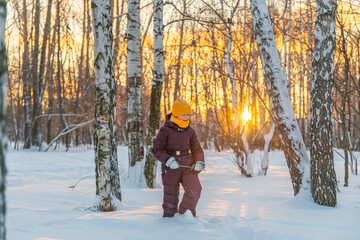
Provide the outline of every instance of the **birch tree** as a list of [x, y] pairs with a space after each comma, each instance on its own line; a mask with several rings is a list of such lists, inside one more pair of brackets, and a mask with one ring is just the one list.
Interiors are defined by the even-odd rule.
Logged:
[[[46, 73], [46, 79], [48, 79], [47, 94], [48, 92], [48, 104], [47, 109], [48, 107], [47, 113], [49, 117], [47, 119], [46, 126], [47, 132], [46, 141], [49, 145], [52, 139], [51, 129], [53, 128], [52, 122], [53, 122], [52, 114], [54, 111], [54, 103], [55, 99], [54, 97], [55, 87], [54, 89], [55, 83], [55, 79], [52, 77], [55, 71], [55, 64], [51, 64], [48, 69]], [[57, 30], [56, 32], [57, 27], [54, 27], [52, 35], [52, 40], [50, 45], [49, 46], [49, 53], [47, 57], [47, 62], [54, 62], [55, 56], [55, 48], [56, 36]], [[57, 22], [60, 14], [56, 14], [55, 22]]]
[[309, 190], [309, 160], [303, 140], [297, 123], [287, 87], [286, 79], [282, 70], [278, 51], [276, 47], [274, 35], [267, 7], [265, 0], [251, 0], [251, 9], [256, 39], [262, 62], [265, 82], [269, 96], [274, 122], [281, 134], [282, 140], [284, 144], [284, 152], [289, 170], [295, 195], [297, 195], [301, 189]]
[[126, 89], [127, 95], [127, 123], [128, 141], [129, 171], [129, 175], [136, 181], [141, 178], [142, 173], [139, 166], [134, 166], [142, 161], [144, 153], [142, 142], [142, 118], [141, 95], [141, 74], [140, 51], [140, 4], [139, 0], [128, 0], [128, 13], [127, 36], [127, 85]]
[[334, 166], [332, 143], [332, 120], [333, 98], [334, 70], [335, 34], [336, 0], [317, 0], [317, 6], [315, 26], [315, 43], [313, 64], [313, 82], [311, 94], [311, 108], [310, 131], [310, 145], [311, 167], [311, 191], [315, 202], [321, 205], [332, 206], [336, 206], [336, 176]]
[[39, 49], [40, 27], [40, 0], [36, 0], [35, 5], [34, 28], [35, 28], [34, 45], [31, 64], [32, 63], [31, 75], [32, 79], [33, 105], [33, 110], [32, 117], [33, 121], [32, 126], [32, 141], [35, 146], [40, 146], [41, 142], [41, 131], [39, 123], [41, 121], [40, 117], [38, 120], [36, 117], [39, 113], [39, 100], [40, 100], [39, 93], [38, 65]]
[[[41, 51], [40, 63], [38, 81], [38, 90], [39, 94], [38, 105], [38, 111], [37, 115], [42, 113], [42, 102], [44, 91], [44, 82], [45, 66], [47, 47], [50, 34], [51, 22], [51, 16], [52, 0], [48, 0], [47, 13], [46, 17], [46, 21], [44, 29], [43, 41]], [[41, 148], [41, 144], [43, 140], [42, 132], [41, 131], [42, 127], [41, 120], [39, 119], [34, 127], [34, 131], [37, 135], [36, 134], [37, 138], [36, 138], [39, 143], [40, 148]]]
[[155, 0], [153, 4], [154, 14], [154, 57], [153, 82], [152, 81], [151, 97], [149, 119], [149, 124], [147, 137], [146, 142], [146, 158], [144, 170], [145, 179], [148, 187], [152, 188], [156, 187], [154, 181], [156, 177], [157, 160], [152, 154], [151, 150], [152, 146], [152, 142], [156, 135], [157, 131], [159, 127], [160, 117], [160, 105], [162, 90], [164, 70], [164, 62], [163, 39], [163, 0]]
[[23, 0], [22, 9], [23, 7], [23, 32], [24, 50], [22, 58], [23, 63], [22, 64], [22, 75], [23, 87], [24, 109], [24, 120], [25, 124], [24, 129], [24, 148], [30, 148], [31, 143], [30, 139], [31, 135], [30, 128], [31, 124], [30, 109], [30, 96], [28, 83], [29, 77], [29, 50], [28, 35], [27, 20], [28, 22], [27, 13], [27, 5], [26, 0]]
[[[180, 75], [181, 66], [181, 62], [183, 55], [184, 51], [186, 48], [186, 46], [184, 46], [184, 38], [185, 20], [183, 19], [180, 20], [179, 27], [180, 32], [179, 35], [179, 47], [176, 65], [175, 76], [175, 86], [174, 97], [174, 101], [181, 96], [181, 89], [180, 85], [181, 85], [180, 81], [182, 81], [182, 77]], [[186, 0], [182, 0], [183, 6], [182, 13], [186, 14], [187, 12], [187, 4]]]
[[113, 56], [112, 41], [113, 43], [112, 29], [111, 8], [110, 1], [104, 0], [92, 0], [91, 3], [93, 20], [94, 44], [94, 56], [95, 61], [94, 66], [96, 89], [95, 112], [95, 157], [97, 185], [97, 189], [100, 197], [99, 208], [100, 211], [111, 211], [115, 209], [113, 202], [113, 196], [121, 201], [120, 182], [118, 168], [116, 142], [115, 134], [116, 130], [115, 119], [116, 115], [116, 95], [115, 84], [113, 72]]
[[[64, 120], [63, 113], [64, 115], [64, 102], [63, 91], [61, 81], [64, 78], [62, 69], [61, 38], [61, 21], [60, 12], [62, 9], [60, 8], [61, 0], [57, 0], [56, 9], [56, 22], [55, 26], [56, 30], [55, 32], [56, 36], [57, 50], [57, 66], [56, 79], [55, 77], [57, 84], [57, 100], [59, 104], [59, 110], [62, 120]], [[65, 121], [61, 121], [59, 125], [58, 126], [59, 130], [57, 131], [61, 132], [65, 127], [66, 126]]]
[[6, 84], [8, 76], [7, 59], [7, 55], [5, 43], [5, 33], [6, 13], [7, 15], [6, 6], [6, 0], [0, 0], [0, 240], [6, 240], [5, 217], [6, 202], [5, 195], [5, 178], [6, 174], [5, 161], [5, 154], [7, 142], [7, 120], [6, 107], [7, 103], [6, 99], [7, 93], [6, 95], [7, 89]]

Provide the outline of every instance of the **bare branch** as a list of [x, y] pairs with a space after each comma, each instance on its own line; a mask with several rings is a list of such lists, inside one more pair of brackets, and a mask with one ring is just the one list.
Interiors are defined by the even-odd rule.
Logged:
[[[45, 152], [48, 151], [48, 150], [54, 142], [58, 140], [60, 137], [65, 135], [75, 130], [80, 127], [82, 127], [88, 124], [93, 122], [94, 120], [93, 118], [92, 120], [82, 123], [79, 124], [67, 131], [61, 133], [52, 140], [49, 144], [45, 151]], [[66, 127], [65, 129], [67, 129]]]

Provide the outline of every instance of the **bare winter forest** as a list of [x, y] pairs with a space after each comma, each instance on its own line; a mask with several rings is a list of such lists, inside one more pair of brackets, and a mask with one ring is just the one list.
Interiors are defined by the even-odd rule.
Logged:
[[[6, 240], [5, 214], [9, 208], [10, 233], [20, 236], [28, 234], [44, 239], [42, 228], [52, 225], [47, 231], [52, 234], [55, 230], [71, 235], [76, 228], [69, 219], [78, 224], [100, 216], [105, 217], [92, 229], [78, 231], [92, 236], [98, 226], [138, 232], [140, 222], [146, 222], [146, 237], [149, 221], [157, 225], [160, 194], [155, 183], [170, 177], [179, 182], [164, 185], [164, 193], [175, 199], [169, 206], [175, 214], [186, 215], [177, 210], [180, 182], [184, 189], [183, 195], [194, 202], [190, 219], [199, 232], [211, 234], [212, 226], [236, 222], [223, 231], [228, 237], [213, 235], [214, 239], [234, 239], [236, 227], [243, 231], [245, 222], [254, 222], [249, 240], [273, 223], [281, 232], [269, 231], [270, 236], [281, 236], [282, 230], [292, 231], [292, 225], [299, 235], [312, 233], [298, 227], [316, 228], [316, 234], [328, 228], [327, 235], [337, 240], [344, 230], [351, 239], [356, 238], [359, 229], [356, 223], [359, 189], [358, 180], [360, 141], [360, 0], [75, 0], [0, 0], [0, 240]], [[89, 194], [97, 194], [95, 207], [69, 207], [67, 198], [76, 199], [74, 190], [71, 196], [63, 189], [74, 188], [82, 180], [88, 187], [76, 188], [83, 198], [89, 199]], [[195, 209], [201, 191], [200, 178], [204, 185], [208, 216], [196, 218]], [[128, 215], [123, 219], [127, 224], [110, 225], [104, 219], [116, 215], [98, 214], [97, 211]], [[173, 104], [178, 98], [187, 110], [169, 119]], [[210, 211], [219, 209], [230, 218], [213, 218]], [[172, 124], [171, 134], [160, 128], [168, 116], [168, 123]], [[184, 184], [185, 171], [194, 181], [189, 185]], [[160, 228], [175, 234], [165, 222], [160, 222]], [[283, 200], [292, 197], [292, 189], [294, 196], [299, 196], [292, 205]], [[297, 216], [290, 211], [285, 216], [280, 209], [297, 209]], [[82, 174], [86, 175], [74, 185], [66, 187]], [[259, 211], [255, 214], [239, 215], [239, 211]], [[124, 196], [121, 191], [120, 180], [125, 180]], [[229, 171], [225, 157], [236, 171]], [[44, 213], [54, 216], [56, 220], [46, 219]], [[67, 216], [60, 221], [58, 217], [60, 212]], [[170, 185], [175, 192], [166, 192]], [[255, 206], [260, 195], [262, 203]], [[58, 223], [66, 225], [65, 232]]]
[[[314, 0], [249, 1], [231, 0], [193, 0], [159, 1], [111, 0], [109, 5], [102, 5], [101, 1], [43, 0], [8, 0], [5, 39], [8, 55], [8, 88], [7, 95], [8, 137], [15, 149], [37, 147], [41, 152], [64, 144], [68, 148], [79, 145], [93, 146], [99, 142], [101, 123], [109, 123], [111, 139], [115, 136], [116, 145], [129, 145], [129, 159], [131, 167], [142, 160], [149, 151], [155, 133], [159, 126], [158, 117], [162, 122], [170, 111], [173, 101], [178, 98], [186, 99], [192, 107], [191, 122], [204, 149], [210, 148], [217, 151], [230, 150], [234, 152], [239, 170], [246, 176], [252, 175], [249, 157], [254, 150], [284, 149], [292, 177], [295, 196], [298, 192], [304, 171], [293, 163], [309, 163], [305, 149], [316, 152], [316, 136], [311, 140], [312, 133], [318, 132], [321, 137], [320, 150], [329, 147], [343, 148], [345, 163], [357, 175], [357, 160], [352, 153], [360, 149], [360, 4], [356, 0], [319, 1], [318, 6]], [[283, 95], [280, 84], [288, 91], [290, 109], [276, 100]], [[320, 76], [329, 79], [328, 86], [314, 80]], [[109, 95], [96, 97], [105, 87], [109, 89]], [[289, 119], [285, 121], [282, 112], [292, 113]], [[325, 131], [329, 136], [321, 135], [323, 127], [331, 129]], [[145, 169], [152, 169], [151, 161], [147, 161]], [[101, 83], [99, 75], [109, 79]], [[316, 125], [324, 119], [326, 125]], [[322, 19], [320, 14], [331, 13]], [[328, 108], [320, 108], [321, 102]], [[267, 165], [262, 170], [266, 175]], [[153, 186], [150, 179], [147, 185]]]
[[[219, 150], [231, 147], [235, 114], [239, 118], [251, 147], [262, 148], [264, 136], [270, 131], [269, 102], [264, 83], [260, 57], [255, 38], [249, 3], [245, 1], [218, 1], [186, 0], [164, 2], [164, 54], [165, 62], [163, 88], [161, 99], [161, 120], [170, 110], [171, 103], [179, 96], [190, 101], [193, 111], [191, 121], [198, 133], [205, 149], [212, 145]], [[95, 94], [93, 40], [90, 1], [50, 0], [25, 1], [9, 0], [6, 33], [6, 44], [8, 51], [9, 72], [8, 87], [8, 110], [9, 138], [17, 149], [39, 146], [43, 143], [55, 145], [61, 143], [69, 146], [92, 143]], [[316, 10], [315, 1], [305, 0], [267, 1], [275, 38], [295, 114], [305, 143], [309, 142], [310, 99], [314, 42], [314, 26]], [[354, 150], [360, 150], [360, 113], [360, 25], [360, 9], [358, 1], [338, 1], [338, 12], [336, 20], [336, 44], [334, 78], [334, 146]], [[126, 125], [127, 111], [126, 86], [126, 44], [127, 2], [123, 0], [112, 0], [114, 77], [116, 82], [117, 143], [127, 145]], [[140, 44], [142, 125], [143, 131], [147, 131], [153, 73], [153, 17], [152, 2], [142, 1], [140, 6], [141, 32]], [[275, 138], [271, 147], [280, 148], [281, 143]], [[237, 110], [232, 107], [233, 97], [237, 98]], [[231, 70], [233, 82], [228, 77]], [[233, 84], [236, 90], [234, 97]]]

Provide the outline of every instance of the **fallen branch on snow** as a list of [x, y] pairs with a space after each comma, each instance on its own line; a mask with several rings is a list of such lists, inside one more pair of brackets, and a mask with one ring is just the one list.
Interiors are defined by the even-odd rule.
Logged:
[[90, 176], [91, 175], [87, 176], [77, 181], [76, 184], [75, 184], [71, 186], [68, 187], [73, 189], [71, 190], [74, 190], [78, 183], [83, 180], [90, 177]]

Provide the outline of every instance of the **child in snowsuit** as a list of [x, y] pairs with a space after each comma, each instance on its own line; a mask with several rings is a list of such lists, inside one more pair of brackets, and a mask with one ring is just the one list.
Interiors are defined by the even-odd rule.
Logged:
[[[190, 210], [193, 216], [196, 217], [196, 206], [199, 199], [202, 188], [197, 174], [202, 171], [205, 167], [203, 150], [198, 140], [194, 129], [189, 126], [190, 122], [189, 118], [191, 113], [190, 105], [186, 101], [178, 98], [172, 105], [172, 112], [166, 116], [166, 121], [160, 130], [156, 138], [153, 142], [152, 154], [162, 163], [162, 181], [164, 186], [163, 209], [163, 217], [173, 217], [175, 213], [184, 214], [186, 210]], [[185, 192], [178, 209], [179, 197], [179, 190], [181, 182]]]

